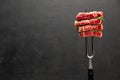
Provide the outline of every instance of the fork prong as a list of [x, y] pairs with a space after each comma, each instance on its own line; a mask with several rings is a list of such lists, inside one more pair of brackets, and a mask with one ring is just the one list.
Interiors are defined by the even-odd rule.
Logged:
[[88, 49], [87, 48], [88, 44], [87, 40], [89, 39], [86, 37], [85, 38], [85, 53], [87, 57], [88, 53]]
[[91, 48], [92, 52], [91, 50], [92, 53], [90, 54], [94, 55], [94, 37], [91, 37]]
[[91, 37], [91, 50], [90, 51], [92, 52], [88, 52], [88, 39], [89, 38], [85, 37], [85, 53], [88, 58], [93, 58], [94, 54], [95, 54], [94, 51], [94, 37]]

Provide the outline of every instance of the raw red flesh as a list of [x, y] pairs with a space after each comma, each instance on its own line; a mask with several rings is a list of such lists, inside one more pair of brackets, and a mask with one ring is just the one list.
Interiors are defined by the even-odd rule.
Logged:
[[98, 37], [102, 37], [102, 31], [94, 31], [96, 32], [90, 31], [86, 31], [88, 32], [82, 32], [80, 33], [80, 37], [93, 37], [91, 36]]
[[93, 37], [102, 37], [102, 32], [100, 31], [95, 31], [93, 35], [95, 36]]
[[79, 21], [76, 20], [74, 23], [74, 25], [75, 27], [87, 25], [95, 25], [102, 24], [102, 20], [96, 18], [96, 19], [85, 20]]
[[86, 20], [98, 17], [103, 17], [103, 12], [101, 11], [94, 11], [90, 12], [81, 12], [77, 14], [76, 19], [77, 20]]
[[103, 30], [103, 25], [84, 25], [86, 26], [78, 27], [78, 32], [82, 32], [87, 31], [96, 30], [100, 31], [98, 30]]

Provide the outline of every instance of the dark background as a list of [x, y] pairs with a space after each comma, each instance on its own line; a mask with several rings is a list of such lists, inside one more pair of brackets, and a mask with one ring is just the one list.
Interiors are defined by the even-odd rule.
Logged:
[[120, 0], [0, 0], [0, 80], [87, 80], [87, 75], [88, 61], [86, 58], [84, 48], [84, 39], [80, 38], [77, 33], [73, 26], [73, 24], [76, 14], [81, 11], [88, 10], [86, 11], [95, 10], [100, 10], [104, 11], [105, 16], [104, 25], [103, 37], [99, 39], [97, 37], [95, 40], [95, 44], [96, 54], [94, 58], [94, 66], [95, 80], [120, 80], [120, 25]]

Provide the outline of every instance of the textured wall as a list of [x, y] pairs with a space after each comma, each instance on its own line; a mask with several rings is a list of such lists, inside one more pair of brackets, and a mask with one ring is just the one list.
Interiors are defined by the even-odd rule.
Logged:
[[104, 11], [105, 15], [103, 38], [99, 39], [96, 38], [95, 41], [96, 54], [94, 58], [94, 64], [95, 80], [119, 80], [120, 78], [120, 51], [120, 25], [119, 27], [120, 19], [120, 8], [119, 10], [120, 4], [120, 0], [0, 0], [0, 79], [3, 80], [87, 80], [87, 74], [88, 62], [85, 56], [84, 49], [84, 39], [80, 38], [77, 33], [73, 26], [73, 24], [76, 14], [80, 11], [88, 10], [89, 12], [91, 9], [96, 10], [100, 10]]

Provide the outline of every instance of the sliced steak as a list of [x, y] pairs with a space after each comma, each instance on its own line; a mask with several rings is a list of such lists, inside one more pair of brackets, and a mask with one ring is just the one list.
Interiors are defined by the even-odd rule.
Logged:
[[75, 20], [74, 25], [75, 27], [87, 25], [97, 25], [102, 24], [102, 20], [96, 18], [96, 19], [85, 20], [79, 21]]
[[98, 17], [103, 17], [103, 12], [101, 11], [94, 11], [90, 12], [81, 12], [77, 14], [76, 19], [76, 20], [80, 21], [78, 20], [86, 20]]
[[86, 25], [84, 26], [78, 27], [78, 32], [82, 32], [87, 31], [96, 30], [94, 31], [99, 30], [97, 31], [103, 30], [103, 25]]
[[102, 37], [102, 31], [88, 31], [86, 32], [82, 32], [80, 33], [80, 37], [90, 37], [94, 36], [95, 37]]

